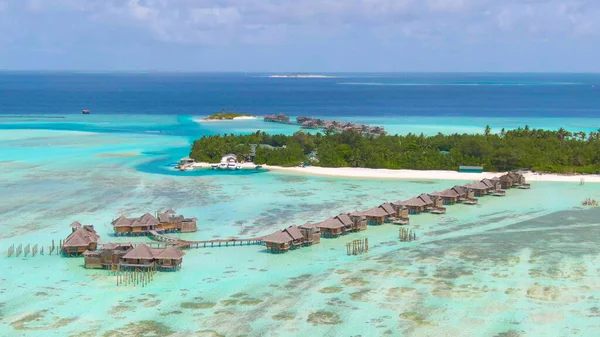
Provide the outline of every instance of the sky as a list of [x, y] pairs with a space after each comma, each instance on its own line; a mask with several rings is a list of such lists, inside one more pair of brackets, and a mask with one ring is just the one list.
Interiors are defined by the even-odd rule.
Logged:
[[242, 0], [0, 0], [0, 69], [9, 70], [148, 71], [340, 72], [600, 72], [600, 0]]

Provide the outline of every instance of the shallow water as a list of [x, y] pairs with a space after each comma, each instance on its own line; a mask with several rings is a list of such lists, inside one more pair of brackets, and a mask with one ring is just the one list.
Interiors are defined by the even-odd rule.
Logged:
[[[373, 335], [464, 336], [598, 335], [600, 283], [598, 279], [600, 210], [579, 208], [580, 201], [587, 197], [600, 199], [600, 185], [533, 182], [533, 190], [510, 190], [506, 198], [482, 198], [478, 206], [450, 206], [446, 215], [412, 216], [410, 228], [416, 231], [418, 239], [410, 243], [398, 241], [398, 226], [384, 225], [337, 239], [321, 239], [321, 244], [279, 255], [268, 254], [262, 246], [187, 249], [181, 272], [159, 273], [147, 287], [116, 286], [116, 279], [105, 271], [83, 269], [83, 259], [45, 256], [0, 258], [0, 330], [9, 335], [123, 335], [193, 333], [202, 336]], [[198, 217], [198, 232], [178, 236], [187, 239], [205, 239], [234, 236], [249, 237], [266, 234], [289, 225], [321, 220], [343, 211], [362, 210], [378, 204], [452, 186], [454, 181], [374, 180], [309, 177], [271, 172], [225, 175], [208, 171], [191, 174], [174, 173], [168, 164], [185, 155], [191, 136], [226, 131], [241, 132], [258, 121], [198, 125], [191, 117], [155, 116], [135, 121], [115, 121], [105, 117], [89, 120], [78, 116], [63, 122], [15, 121], [0, 123], [0, 206], [0, 248], [5, 255], [8, 246], [21, 243], [47, 245], [68, 235], [71, 221], [93, 224], [104, 242], [132, 240], [113, 236], [110, 221], [121, 214], [136, 215], [170, 207], [185, 215]], [[370, 252], [359, 257], [346, 256], [345, 242], [368, 237]]]

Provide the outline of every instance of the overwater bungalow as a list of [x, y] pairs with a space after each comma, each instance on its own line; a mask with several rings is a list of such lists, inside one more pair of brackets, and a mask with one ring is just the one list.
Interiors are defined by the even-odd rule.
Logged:
[[499, 179], [500, 185], [501, 183], [501, 188], [505, 190], [508, 189], [512, 188], [514, 186], [515, 182], [508, 173], [504, 175], [502, 175]]
[[[367, 225], [381, 225], [385, 223], [390, 216], [390, 215], [385, 209], [380, 206], [379, 206], [372, 208], [364, 212], [363, 213], [366, 219]], [[395, 215], [395, 210], [394, 213]]]
[[173, 246], [163, 249], [157, 249], [151, 248], [144, 244], [139, 244], [134, 248], [127, 252], [120, 260], [120, 267], [126, 269], [155, 269], [159, 270], [172, 271], [180, 269], [182, 262], [182, 258], [186, 254]]
[[162, 213], [159, 213], [157, 217], [160, 223], [156, 227], [157, 231], [174, 232], [188, 233], [197, 231], [196, 218], [186, 218], [182, 215], [177, 215], [175, 211], [170, 209]]
[[469, 205], [474, 205], [478, 203], [478, 201], [475, 197], [475, 192], [471, 189], [464, 186], [455, 185], [452, 189], [453, 190], [457, 193], [458, 193], [459, 197], [457, 202], [462, 203]]
[[320, 229], [312, 224], [308, 222], [307, 223], [301, 226], [299, 226], [299, 229], [302, 234], [304, 238], [304, 241], [306, 245], [316, 244], [320, 243], [320, 238], [321, 236]]
[[80, 256], [87, 250], [91, 251], [96, 250], [99, 236], [94, 229], [93, 225], [85, 225], [81, 227], [74, 229], [68, 237], [63, 241], [62, 251], [65, 255], [70, 256]]
[[266, 115], [264, 117], [264, 121], [267, 122], [276, 122], [289, 123], [290, 119], [289, 117], [282, 113], [278, 114]]
[[487, 194], [488, 194], [489, 188], [487, 185], [482, 182], [477, 182], [469, 184], [468, 184], [464, 186], [464, 187], [473, 191], [475, 197], [481, 197]]
[[519, 186], [525, 184], [526, 184], [526, 179], [523, 174], [516, 172], [508, 172], [507, 174], [513, 181], [513, 185], [518, 187]]
[[426, 211], [429, 211], [435, 208], [435, 207], [439, 207], [441, 206], [440, 204], [436, 204], [436, 202], [429, 194], [423, 193], [422, 194], [418, 196], [425, 204], [425, 207]]
[[286, 251], [292, 249], [302, 246], [304, 243], [305, 238], [303, 234], [297, 226], [293, 225], [285, 229], [274, 233], [264, 237], [263, 240], [266, 246], [268, 251], [272, 253], [281, 253]]
[[197, 231], [196, 218], [186, 218], [181, 215], [176, 215], [175, 211], [170, 209], [162, 213], [158, 213], [156, 217], [148, 213], [138, 218], [129, 218], [121, 216], [111, 222], [113, 226], [116, 235], [146, 235], [149, 231], [166, 232], [193, 232]]
[[342, 230], [344, 234], [347, 233], [352, 232], [356, 230], [354, 224], [354, 223], [350, 217], [347, 213], [341, 213], [341, 214], [333, 218], [341, 222], [344, 226]]
[[156, 226], [160, 224], [159, 220], [155, 217], [148, 213], [147, 213], [142, 216], [138, 218], [128, 218], [121, 216], [110, 223], [114, 226], [113, 227], [116, 235], [146, 235], [147, 232], [151, 230], [156, 230]]
[[339, 220], [335, 218], [330, 218], [322, 222], [314, 224], [315, 227], [319, 228], [322, 237], [329, 238], [334, 238], [340, 236], [343, 232], [344, 224]]
[[418, 214], [424, 212], [425, 212], [427, 203], [421, 198], [419, 197], [415, 197], [408, 200], [402, 202], [403, 206], [407, 209], [409, 214]]
[[363, 214], [363, 213], [356, 210], [356, 211], [349, 213], [348, 214], [353, 223], [353, 228], [355, 231], [359, 231], [366, 230], [367, 228], [367, 223], [366, 218]]
[[486, 179], [481, 180], [481, 183], [488, 187], [488, 192], [491, 193], [497, 191], [502, 189], [499, 179], [493, 178], [494, 179], [490, 179], [484, 178]]
[[438, 198], [442, 200], [443, 205], [452, 205], [458, 202], [459, 197], [459, 193], [452, 189], [448, 189], [440, 192], [434, 192], [430, 194], [428, 194], [432, 197]]

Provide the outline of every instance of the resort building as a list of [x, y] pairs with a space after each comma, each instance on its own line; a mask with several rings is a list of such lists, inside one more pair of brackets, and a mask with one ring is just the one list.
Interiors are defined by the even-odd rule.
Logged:
[[290, 119], [289, 117], [282, 113], [279, 114], [267, 115], [264, 116], [264, 121], [267, 122], [276, 122], [289, 123]]
[[343, 234], [359, 230], [355, 227], [354, 223], [347, 213], [341, 213], [341, 214], [333, 218], [341, 222], [344, 226], [342, 230]]
[[493, 178], [494, 179], [490, 179], [484, 178], [486, 179], [481, 180], [481, 184], [482, 183], [488, 187], [488, 192], [494, 192], [502, 189], [499, 179]]
[[509, 189], [513, 187], [515, 183], [515, 182], [508, 173], [499, 178], [499, 180], [502, 189]]
[[426, 211], [427, 204], [422, 198], [418, 197], [415, 197], [408, 200], [402, 202], [402, 205], [407, 209], [409, 214], [418, 214]]
[[264, 237], [263, 240], [266, 246], [268, 251], [272, 253], [281, 253], [287, 251], [287, 250], [296, 248], [304, 245], [305, 237], [297, 226], [294, 225], [282, 230], [274, 233]]
[[128, 218], [121, 216], [111, 222], [113, 226], [116, 235], [146, 235], [149, 231], [164, 232], [193, 232], [197, 231], [196, 218], [186, 218], [181, 215], [176, 215], [176, 212], [170, 209], [162, 213], [157, 214], [157, 217], [147, 213], [138, 218]]
[[353, 223], [353, 228], [360, 231], [368, 229], [367, 228], [367, 222], [366, 218], [363, 214], [363, 213], [356, 210], [356, 211], [352, 212], [348, 214]]
[[468, 184], [464, 186], [466, 188], [472, 190], [475, 197], [480, 197], [488, 194], [489, 189], [491, 188], [482, 182], [476, 182], [474, 183]]
[[322, 237], [329, 238], [334, 238], [340, 236], [343, 232], [344, 224], [339, 220], [335, 218], [330, 218], [322, 222], [314, 224], [315, 227], [319, 228]]
[[389, 216], [389, 213], [384, 209], [380, 206], [379, 206], [372, 208], [364, 212], [363, 213], [366, 219], [367, 225], [381, 225], [385, 223]]
[[97, 248], [97, 244], [99, 236], [94, 229], [93, 225], [87, 225], [81, 226], [81, 224], [75, 221], [71, 226], [72, 230], [71, 234], [64, 240], [62, 248], [63, 253], [68, 256], [79, 256], [83, 254], [86, 250], [94, 250]]
[[186, 254], [179, 249], [172, 246], [162, 249], [151, 248], [144, 244], [139, 244], [134, 248], [127, 252], [120, 260], [120, 267], [124, 269], [153, 269], [167, 271], [171, 271], [180, 270], [182, 263], [182, 258]]
[[[442, 201], [443, 205], [452, 205], [458, 202], [459, 197], [459, 193], [452, 189], [448, 189], [441, 192], [434, 192], [429, 195], [434, 198]], [[436, 204], [434, 208], [437, 206]]]
[[188, 233], [197, 231], [196, 218], [186, 218], [182, 215], [177, 215], [175, 211], [171, 209], [166, 211], [158, 214], [159, 225], [157, 225], [157, 231], [174, 232]]
[[321, 235], [320, 230], [319, 228], [314, 226], [314, 225], [307, 222], [307, 223], [301, 226], [299, 226], [299, 229], [302, 234], [303, 235], [305, 244], [307, 245], [320, 243], [320, 239]]

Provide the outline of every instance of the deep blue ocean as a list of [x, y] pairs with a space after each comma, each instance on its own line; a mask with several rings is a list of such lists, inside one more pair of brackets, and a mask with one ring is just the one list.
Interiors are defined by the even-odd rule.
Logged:
[[600, 117], [600, 74], [493, 74], [489, 73], [431, 74], [331, 74], [334, 78], [303, 79], [289, 78], [269, 78], [268, 74], [220, 73], [169, 74], [161, 73], [43, 73], [0, 72], [0, 114], [80, 114], [82, 109], [89, 109], [94, 114], [156, 114], [207, 115], [224, 109], [259, 115], [283, 112], [293, 115], [334, 116], [400, 116], [555, 117]]

